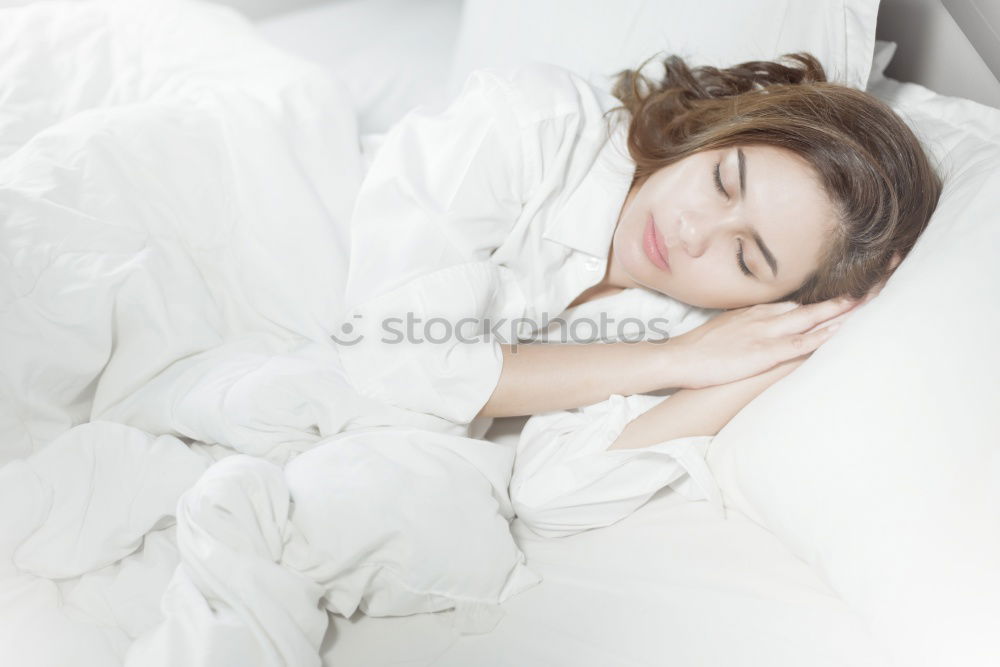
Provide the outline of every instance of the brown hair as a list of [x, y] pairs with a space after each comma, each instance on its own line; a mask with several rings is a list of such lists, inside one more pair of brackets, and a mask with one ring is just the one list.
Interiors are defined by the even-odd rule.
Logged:
[[654, 172], [699, 151], [749, 144], [764, 144], [790, 150], [811, 164], [837, 213], [840, 223], [824, 249], [820, 265], [798, 289], [776, 300], [806, 304], [844, 295], [860, 298], [894, 271], [893, 257], [905, 258], [927, 225], [943, 187], [915, 134], [889, 106], [867, 93], [827, 80], [822, 65], [809, 53], [795, 53], [780, 57], [791, 62], [749, 61], [724, 69], [706, 66], [691, 69], [676, 55], [663, 59], [665, 74], [657, 84], [641, 73], [649, 59], [638, 68], [617, 73], [612, 92], [624, 104], [610, 111], [629, 111], [628, 148], [636, 167], [633, 186], [640, 184]]

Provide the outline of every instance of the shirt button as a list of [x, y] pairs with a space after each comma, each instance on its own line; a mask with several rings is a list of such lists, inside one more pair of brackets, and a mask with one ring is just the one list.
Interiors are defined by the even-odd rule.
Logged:
[[601, 266], [601, 260], [592, 257], [586, 259], [584, 263], [585, 268], [590, 271], [594, 271], [598, 270]]

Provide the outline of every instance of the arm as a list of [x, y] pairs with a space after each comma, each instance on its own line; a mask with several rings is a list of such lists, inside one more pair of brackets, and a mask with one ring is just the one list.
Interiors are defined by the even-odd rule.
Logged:
[[741, 410], [767, 388], [794, 370], [807, 357], [800, 357], [785, 362], [761, 374], [735, 382], [698, 389], [682, 389], [628, 423], [619, 436], [611, 445], [608, 450], [640, 448], [680, 437], [704, 435], [715, 435]]
[[[679, 384], [680, 380], [674, 371], [681, 366], [676, 361], [676, 343], [667, 340], [654, 342], [574, 344], [531, 343], [514, 346], [502, 344], [503, 366], [498, 384], [477, 417], [499, 417], [529, 415], [589, 405], [603, 401], [613, 394], [628, 395], [643, 394]], [[628, 374], [622, 369], [635, 369]]]
[[[584, 406], [605, 400], [612, 394], [628, 395], [645, 394], [665, 388], [689, 388], [675, 393], [669, 402], [629, 427], [629, 436], [614, 448], [641, 447], [674, 437], [716, 434], [732, 417], [763, 390], [788, 373], [837, 329], [833, 325], [814, 330], [822, 322], [843, 317], [850, 302], [831, 301], [800, 307], [795, 304], [764, 304], [725, 313], [681, 336], [658, 342], [563, 345], [542, 344], [517, 346], [517, 352], [503, 345], [502, 370], [494, 391], [477, 416], [490, 417], [523, 415]], [[710, 386], [702, 385], [701, 375], [709, 375]]]

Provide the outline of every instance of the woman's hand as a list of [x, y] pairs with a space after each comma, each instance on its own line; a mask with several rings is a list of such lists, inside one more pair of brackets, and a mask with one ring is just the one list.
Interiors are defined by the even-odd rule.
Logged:
[[645, 447], [661, 442], [687, 436], [714, 436], [741, 410], [769, 387], [799, 367], [812, 353], [807, 354], [781, 363], [769, 370], [755, 376], [730, 383], [698, 389], [681, 389], [659, 404], [630, 421], [608, 449], [624, 449]]
[[811, 353], [829, 338], [839, 325], [839, 320], [862, 301], [849, 299], [835, 299], [805, 306], [790, 302], [757, 305], [728, 311], [715, 317], [698, 328], [673, 339], [671, 376], [680, 378], [679, 387], [695, 389], [733, 382], [763, 373], [785, 362]]

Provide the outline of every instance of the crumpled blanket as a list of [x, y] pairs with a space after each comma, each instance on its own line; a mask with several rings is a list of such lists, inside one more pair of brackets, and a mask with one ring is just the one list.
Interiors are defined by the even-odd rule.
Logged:
[[538, 531], [556, 535], [606, 525], [624, 516], [665, 484], [693, 498], [717, 499], [717, 491], [699, 471], [706, 438], [602, 455], [616, 428], [657, 401], [648, 397], [614, 397], [607, 405], [534, 417], [517, 447], [523, 469], [509, 495], [515, 448], [471, 437], [467, 426], [371, 401], [352, 389], [329, 335], [342, 320], [348, 219], [363, 172], [355, 117], [342, 85], [318, 67], [272, 48], [234, 10], [196, 0], [95, 0], [40, 3], [0, 10], [0, 662], [22, 666], [317, 665], [328, 613], [390, 615], [449, 610], [456, 633], [487, 632], [501, 619], [501, 602], [538, 582], [508, 530], [516, 508]]
[[[498, 602], [537, 582], [509, 533], [511, 449], [466, 437], [465, 427], [359, 397], [342, 372], [330, 334], [341, 318], [349, 214], [363, 173], [355, 117], [342, 86], [318, 67], [270, 47], [237, 11], [196, 0], [97, 0], [85, 2], [47, 2], [0, 10], [0, 497], [0, 662], [21, 665], [316, 665], [327, 610], [391, 615], [454, 608], [459, 631], [483, 632], [498, 620]], [[365, 509], [387, 507], [373, 523]], [[330, 497], [338, 485], [355, 493]]]

